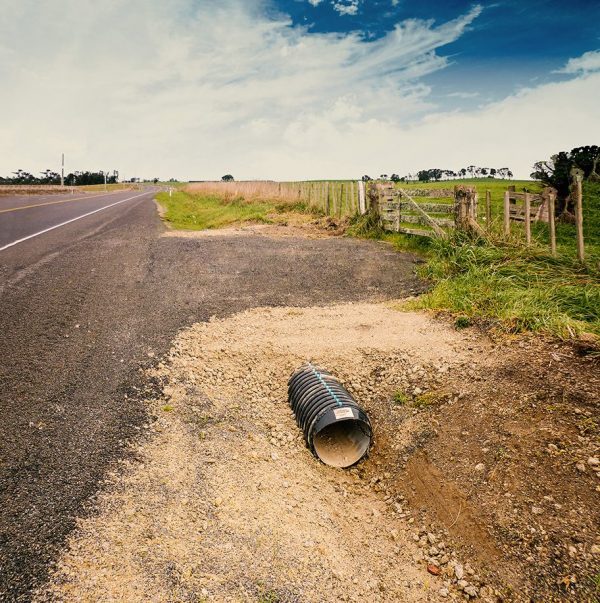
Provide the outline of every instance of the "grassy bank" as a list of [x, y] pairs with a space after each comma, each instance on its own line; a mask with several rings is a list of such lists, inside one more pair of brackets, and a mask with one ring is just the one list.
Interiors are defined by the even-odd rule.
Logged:
[[242, 223], [271, 223], [285, 220], [285, 214], [290, 212], [303, 213], [311, 213], [307, 207], [301, 203], [292, 204], [274, 201], [248, 200], [241, 198], [225, 198], [215, 195], [182, 191], [174, 191], [171, 197], [168, 193], [158, 193], [157, 200], [164, 209], [164, 218], [174, 229], [197, 230], [214, 229]]
[[592, 267], [582, 265], [569, 256], [552, 257], [544, 249], [532, 248], [464, 239], [458, 235], [448, 241], [436, 240], [430, 245], [428, 261], [422, 271], [423, 275], [434, 283], [433, 289], [414, 303], [414, 307], [450, 311], [463, 319], [457, 323], [465, 325], [473, 319], [485, 319], [510, 332], [539, 331], [566, 338], [589, 332], [600, 337], [600, 272]]
[[388, 241], [399, 249], [419, 252], [428, 260], [421, 270], [422, 275], [432, 283], [431, 291], [410, 304], [414, 308], [447, 311], [457, 316], [457, 325], [465, 326], [474, 321], [482, 321], [509, 332], [538, 331], [567, 339], [588, 332], [600, 338], [600, 184], [586, 184], [584, 192], [585, 226], [587, 260], [584, 266], [576, 260], [575, 227], [571, 224], [557, 224], [558, 255], [555, 259], [547, 251], [547, 225], [536, 223], [534, 244], [529, 249], [523, 245], [522, 234], [517, 233], [507, 241], [492, 233], [487, 240], [470, 238], [458, 233], [448, 240], [437, 240], [382, 232], [372, 218], [364, 217], [355, 220], [352, 233], [358, 236], [377, 238]]

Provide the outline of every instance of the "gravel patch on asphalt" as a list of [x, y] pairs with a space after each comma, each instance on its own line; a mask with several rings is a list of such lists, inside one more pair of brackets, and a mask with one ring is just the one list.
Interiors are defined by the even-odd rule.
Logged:
[[[345, 471], [321, 465], [307, 450], [287, 402], [287, 378], [302, 362], [310, 360], [335, 372], [368, 410], [384, 391], [391, 397], [412, 363], [437, 364], [448, 369], [473, 359], [464, 335], [421, 314], [401, 313], [381, 304], [356, 303], [326, 307], [257, 309], [191, 326], [178, 336], [167, 358], [148, 376], [163, 383], [164, 397], [147, 401], [155, 422], [146, 424], [148, 438], [135, 452], [138, 460], [126, 463], [100, 498], [98, 516], [82, 520], [48, 588], [38, 594], [37, 600], [87, 601], [408, 601], [441, 601], [456, 595], [458, 587], [486, 598], [488, 587], [469, 576], [458, 586], [427, 560], [434, 542], [453, 575], [464, 567], [441, 533], [432, 534], [417, 525], [402, 496], [391, 496], [378, 486], [379, 478], [361, 465]], [[381, 445], [378, 440], [378, 417], [374, 415], [375, 449]], [[411, 438], [399, 434], [396, 447], [406, 445]], [[406, 420], [409, 427], [421, 420], [418, 413]]]

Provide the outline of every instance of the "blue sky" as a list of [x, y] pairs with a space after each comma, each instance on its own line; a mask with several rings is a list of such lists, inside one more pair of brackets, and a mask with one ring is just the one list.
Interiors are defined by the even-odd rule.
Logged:
[[355, 178], [365, 173], [409, 173], [425, 167], [459, 168], [471, 164], [510, 168], [520, 176], [527, 176], [533, 163], [559, 150], [600, 142], [600, 3], [587, 1], [513, 0], [474, 3], [455, 0], [117, 0], [101, 3], [94, 0], [0, 0], [0, 79], [4, 84], [0, 100], [0, 174], [19, 168], [37, 170], [56, 167], [61, 153], [65, 151], [68, 169], [119, 169], [124, 176], [200, 179], [218, 178], [226, 172], [245, 179]]
[[291, 17], [293, 24], [308, 27], [310, 32], [332, 32], [345, 33], [358, 30], [366, 39], [378, 39], [393, 29], [396, 23], [409, 19], [432, 20], [438, 22], [447, 21], [467, 12], [477, 3], [483, 7], [482, 13], [462, 37], [438, 49], [439, 54], [450, 58], [450, 64], [443, 70], [423, 79], [433, 88], [432, 92], [439, 102], [449, 93], [479, 94], [470, 98], [450, 97], [456, 100], [445, 101], [449, 105], [466, 106], [484, 99], [498, 99], [522, 87], [565, 78], [555, 73], [571, 58], [600, 48], [600, 3], [592, 0], [500, 0], [496, 2], [470, 2], [462, 0], [421, 0], [417, 2], [404, 0], [321, 0], [315, 5], [307, 0], [275, 0], [274, 7]]

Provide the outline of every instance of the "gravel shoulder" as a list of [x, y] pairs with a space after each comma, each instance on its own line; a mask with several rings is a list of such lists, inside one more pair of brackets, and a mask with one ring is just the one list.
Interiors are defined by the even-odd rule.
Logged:
[[367, 393], [374, 364], [372, 354], [416, 353], [429, 360], [450, 359], [461, 346], [462, 336], [418, 314], [401, 314], [378, 304], [350, 304], [330, 307], [259, 309], [196, 325], [180, 334], [165, 362], [148, 376], [164, 383], [164, 398], [148, 402], [155, 418], [147, 441], [135, 451], [139, 461], [130, 465], [101, 499], [99, 516], [81, 523], [80, 531], [70, 544], [70, 552], [62, 559], [52, 587], [42, 597], [72, 600], [333, 601], [439, 601], [443, 585], [427, 572], [401, 500], [384, 497], [372, 489], [363, 469], [336, 470], [318, 463], [305, 448], [286, 400], [286, 376], [308, 358], [351, 380], [353, 389]]
[[[98, 516], [81, 521], [50, 584], [37, 600], [228, 601], [432, 601], [476, 599], [484, 601], [593, 601], [599, 549], [598, 522], [597, 407], [598, 378], [592, 361], [579, 359], [568, 347], [555, 347], [536, 339], [497, 342], [472, 330], [458, 332], [438, 318], [397, 311], [390, 302], [337, 304], [323, 307], [256, 309], [194, 325], [179, 335], [166, 358], [146, 376], [162, 386], [163, 395], [147, 401], [153, 420], [146, 425], [147, 437], [134, 451], [136, 459], [115, 475], [100, 499]], [[332, 469], [317, 462], [306, 449], [286, 401], [287, 375], [308, 359], [336, 373], [372, 415], [376, 441], [370, 458], [349, 471]], [[561, 369], [554, 378], [548, 361], [559, 357]], [[526, 379], [523, 366], [534, 371], [535, 379]], [[562, 390], [564, 408], [553, 398]]]

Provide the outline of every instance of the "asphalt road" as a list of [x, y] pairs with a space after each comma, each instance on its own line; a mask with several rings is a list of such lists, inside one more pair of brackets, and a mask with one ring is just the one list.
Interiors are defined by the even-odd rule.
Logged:
[[395, 298], [418, 289], [412, 257], [395, 253], [381, 244], [342, 238], [321, 239], [214, 236], [194, 239], [166, 237], [150, 192], [128, 191], [82, 199], [75, 197], [0, 197], [0, 601], [29, 601], [33, 590], [44, 581], [78, 516], [93, 511], [93, 498], [107, 472], [126, 454], [127, 444], [142, 433], [149, 420], [143, 401], [155, 385], [144, 380], [141, 370], [165, 353], [178, 330], [192, 323], [258, 306], [307, 306], [342, 301]]

